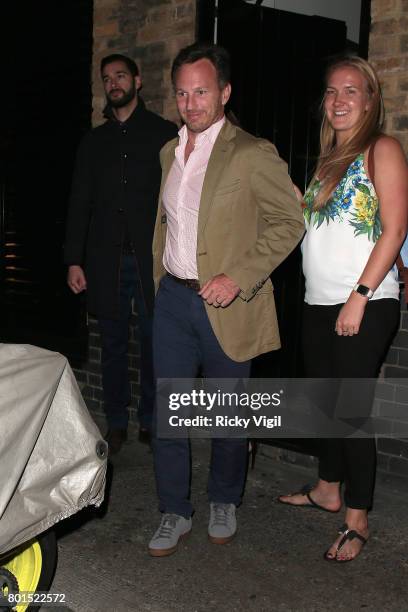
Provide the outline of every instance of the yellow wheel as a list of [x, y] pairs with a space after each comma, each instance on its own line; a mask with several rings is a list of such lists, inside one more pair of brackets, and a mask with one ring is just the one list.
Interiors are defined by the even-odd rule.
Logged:
[[[17, 585], [17, 589], [10, 587], [10, 590], [18, 592], [29, 592], [34, 593], [40, 591], [47, 591], [51, 585], [56, 566], [57, 556], [57, 545], [55, 535], [53, 531], [49, 531], [35, 538], [13, 550], [0, 560], [0, 566], [9, 572], [15, 580]], [[38, 606], [30, 606], [24, 603], [16, 606], [17, 612], [25, 612], [28, 610], [38, 609]], [[2, 586], [4, 596], [8, 591], [8, 586]]]

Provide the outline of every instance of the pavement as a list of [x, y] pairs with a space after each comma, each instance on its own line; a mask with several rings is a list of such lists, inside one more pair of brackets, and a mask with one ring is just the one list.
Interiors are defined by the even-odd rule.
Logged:
[[59, 560], [51, 592], [66, 594], [67, 609], [76, 612], [163, 612], [298, 611], [355, 610], [408, 611], [408, 492], [406, 486], [388, 482], [377, 482], [375, 506], [370, 515], [371, 538], [358, 559], [347, 564], [329, 563], [323, 559], [323, 553], [335, 538], [337, 529], [342, 523], [342, 514], [330, 514], [309, 508], [290, 508], [276, 502], [277, 494], [297, 491], [300, 486], [315, 479], [315, 470], [278, 461], [262, 445], [253, 470], [249, 471], [243, 505], [237, 510], [238, 532], [233, 542], [223, 546], [211, 544], [207, 539], [208, 507], [206, 488], [210, 445], [206, 440], [193, 440], [193, 459], [192, 498], [196, 508], [191, 535], [181, 543], [176, 553], [166, 558], [153, 558], [148, 555], [147, 545], [160, 520], [154, 484], [152, 455], [148, 447], [137, 442], [137, 429], [131, 429], [129, 440], [111, 463], [105, 501], [100, 509], [87, 509], [57, 525]]

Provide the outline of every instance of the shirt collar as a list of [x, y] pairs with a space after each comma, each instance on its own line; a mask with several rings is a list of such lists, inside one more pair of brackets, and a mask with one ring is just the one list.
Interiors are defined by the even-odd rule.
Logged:
[[[199, 148], [203, 142], [208, 140], [213, 146], [226, 120], [225, 115], [223, 117], [208, 128], [204, 131], [199, 133], [196, 136], [194, 149]], [[178, 133], [180, 138], [179, 143], [183, 149], [187, 142], [188, 134], [186, 125], [183, 125]]]

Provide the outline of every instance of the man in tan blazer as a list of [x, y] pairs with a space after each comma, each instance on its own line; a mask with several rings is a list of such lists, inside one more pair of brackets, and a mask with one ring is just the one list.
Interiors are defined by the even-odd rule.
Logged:
[[[178, 138], [166, 144], [161, 151], [162, 181], [153, 245], [154, 275], [157, 293], [154, 320], [154, 362], [156, 378], [194, 378], [200, 370], [206, 378], [247, 378], [250, 373], [250, 360], [259, 354], [279, 348], [280, 342], [270, 274], [294, 248], [303, 234], [303, 218], [285, 165], [270, 142], [256, 138], [230, 123], [225, 117], [224, 110], [231, 91], [228, 53], [219, 46], [195, 44], [180, 51], [173, 64], [172, 77], [179, 113], [184, 123]], [[189, 443], [187, 439], [165, 440], [156, 437], [153, 442], [156, 478], [162, 520], [149, 545], [151, 556], [165, 556], [175, 552], [180, 537], [190, 532], [192, 507], [189, 497], [190, 469]], [[212, 453], [208, 490], [210, 505], [209, 537], [212, 542], [222, 544], [231, 540], [236, 530], [235, 508], [240, 504], [246, 474], [247, 444], [245, 439], [218, 439], [212, 439]]]

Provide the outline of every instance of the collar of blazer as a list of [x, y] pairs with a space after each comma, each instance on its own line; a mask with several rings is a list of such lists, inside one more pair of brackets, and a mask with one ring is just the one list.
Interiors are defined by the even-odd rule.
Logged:
[[[215, 191], [234, 148], [237, 129], [227, 118], [215, 142], [211, 153], [206, 172], [201, 195], [198, 224], [198, 236], [202, 235], [210, 212], [214, 191]], [[161, 153], [162, 168], [163, 172], [160, 196], [160, 203], [162, 200], [162, 193], [170, 169], [175, 157], [175, 150], [178, 145], [178, 139], [174, 139], [165, 145]]]

